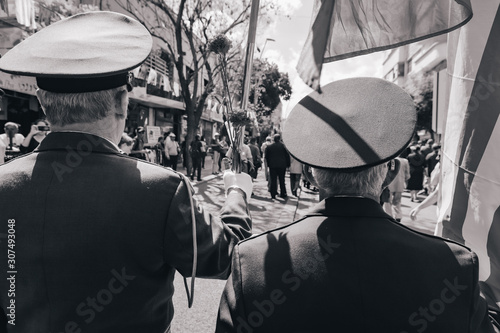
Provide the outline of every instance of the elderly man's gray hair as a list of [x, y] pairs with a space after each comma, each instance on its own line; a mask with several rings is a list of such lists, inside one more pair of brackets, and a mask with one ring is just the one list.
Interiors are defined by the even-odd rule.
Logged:
[[376, 198], [380, 196], [382, 189], [382, 185], [387, 173], [387, 165], [385, 163], [363, 170], [356, 172], [343, 172], [333, 169], [324, 169], [312, 168], [313, 175], [320, 188], [324, 191], [327, 196], [344, 195], [362, 196]]
[[62, 126], [77, 123], [89, 123], [97, 121], [106, 117], [116, 103], [121, 103], [119, 92], [126, 91], [126, 86], [106, 90], [93, 92], [77, 93], [56, 93], [50, 92], [40, 89], [38, 91], [38, 97], [48, 120], [53, 125]]

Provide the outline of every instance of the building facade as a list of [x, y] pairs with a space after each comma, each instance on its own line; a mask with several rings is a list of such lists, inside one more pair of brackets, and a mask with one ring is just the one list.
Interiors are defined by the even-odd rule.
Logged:
[[446, 60], [447, 52], [447, 35], [441, 35], [432, 38], [385, 51], [385, 55], [383, 63], [383, 68], [384, 78], [402, 87], [406, 86], [410, 80], [415, 79], [423, 75], [432, 75], [433, 102], [432, 107], [432, 124], [431, 129], [432, 133], [420, 134], [425, 137], [432, 135], [435, 139], [439, 140], [444, 131], [447, 108], [446, 102], [447, 86], [446, 68], [447, 64]]
[[[147, 60], [140, 66], [132, 71], [134, 89], [129, 95], [130, 105], [125, 131], [132, 136], [137, 127], [141, 126], [146, 128], [148, 145], [152, 146], [157, 142], [158, 136], [170, 131], [174, 132], [180, 141], [186, 133], [185, 106], [178, 77], [166, 44], [158, 38], [154, 38], [153, 49]], [[122, 8], [116, 0], [72, 0], [66, 1], [68, 7], [62, 8], [42, 2], [26, 0], [22, 2], [32, 5], [34, 14], [32, 20], [16, 17], [16, 0], [4, 0], [6, 6], [0, 6], [0, 53], [4, 54], [8, 50], [34, 32], [58, 20], [61, 15], [69, 16], [78, 12], [93, 10], [108, 10], [117, 12], [134, 17], [128, 11]], [[0, 72], [0, 86], [6, 93], [0, 104], [0, 132], [3, 132], [3, 124], [9, 121], [19, 123], [21, 134], [27, 135], [33, 122], [44, 116], [36, 97], [36, 80], [32, 77], [27, 77], [12, 75]], [[209, 138], [222, 126], [222, 117], [220, 107], [211, 102], [206, 104], [200, 121], [199, 134]], [[191, 60], [187, 54], [185, 73], [189, 73]], [[200, 80], [200, 92], [206, 80]], [[165, 35], [173, 37], [171, 33]]]

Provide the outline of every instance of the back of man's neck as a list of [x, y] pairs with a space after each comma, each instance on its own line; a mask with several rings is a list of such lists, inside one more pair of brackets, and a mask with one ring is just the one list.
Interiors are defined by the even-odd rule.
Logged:
[[61, 126], [57, 126], [51, 125], [51, 132], [79, 132], [91, 134], [104, 138], [114, 143], [116, 141], [111, 134], [108, 128], [103, 128], [102, 124], [94, 123], [80, 123], [76, 124], [72, 124]]

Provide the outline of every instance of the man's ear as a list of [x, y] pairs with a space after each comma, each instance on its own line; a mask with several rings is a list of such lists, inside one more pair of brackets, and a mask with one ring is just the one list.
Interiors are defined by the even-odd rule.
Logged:
[[127, 116], [128, 105], [129, 101], [128, 96], [128, 91], [126, 90], [121, 90], [116, 94], [115, 99], [115, 114], [121, 118], [126, 118]]

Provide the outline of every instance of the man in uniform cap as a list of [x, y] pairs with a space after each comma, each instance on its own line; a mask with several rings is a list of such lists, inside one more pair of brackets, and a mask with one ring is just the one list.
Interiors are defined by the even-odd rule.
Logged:
[[232, 270], [221, 300], [216, 332], [427, 332], [495, 332], [489, 319], [486, 302], [479, 294], [477, 256], [467, 248], [457, 243], [417, 232], [402, 225], [385, 213], [378, 201], [388, 169], [388, 162], [405, 149], [414, 132], [416, 114], [412, 98], [395, 84], [377, 78], [354, 78], [334, 82], [324, 87], [322, 95], [314, 92], [300, 101], [290, 114], [284, 126], [283, 139], [291, 155], [301, 162], [312, 167], [312, 176], [325, 197], [306, 217], [291, 224], [241, 242], [234, 248]]
[[3, 261], [0, 282], [0, 332], [169, 332], [173, 313], [172, 297], [175, 269], [185, 276], [196, 275], [205, 277], [224, 278], [228, 277], [232, 248], [240, 240], [251, 235], [251, 225], [246, 200], [251, 194], [251, 178], [247, 175], [225, 174], [227, 201], [219, 216], [211, 216], [191, 197], [192, 189], [185, 177], [174, 171], [121, 154], [117, 146], [122, 134], [127, 116], [128, 95], [128, 78], [127, 71], [140, 65], [150, 53], [153, 40], [145, 27], [127, 16], [109, 12], [94, 12], [74, 16], [47, 27], [16, 46], [0, 59], [0, 69], [8, 73], [36, 76], [38, 87], [37, 95], [51, 125], [51, 132], [33, 153], [6, 163], [0, 167], [0, 233], [8, 237], [1, 238], [0, 247]]

